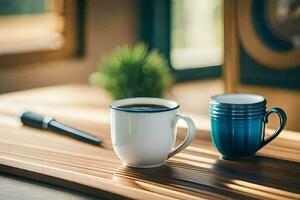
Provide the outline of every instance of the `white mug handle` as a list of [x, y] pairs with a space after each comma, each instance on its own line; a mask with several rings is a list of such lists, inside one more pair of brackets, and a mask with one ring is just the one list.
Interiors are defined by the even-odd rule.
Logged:
[[195, 137], [196, 132], [196, 128], [194, 123], [190, 117], [184, 116], [180, 114], [176, 114], [176, 115], [172, 123], [173, 130], [175, 131], [176, 126], [177, 122], [181, 119], [185, 121], [188, 127], [188, 129], [187, 134], [183, 142], [178, 146], [171, 152], [169, 153], [168, 158], [172, 157], [173, 156], [186, 148], [192, 141]]

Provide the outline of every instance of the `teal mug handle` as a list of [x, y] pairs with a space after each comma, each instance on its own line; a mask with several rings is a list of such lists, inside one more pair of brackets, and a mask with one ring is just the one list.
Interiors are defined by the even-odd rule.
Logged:
[[[265, 125], [267, 122], [268, 124], [268, 118], [270, 114], [275, 113], [279, 116], [279, 121], [280, 119], [279, 125], [276, 130], [272, 135], [265, 139], [264, 138], [263, 136], [262, 140], [261, 145], [260, 149], [261, 148], [270, 142], [278, 136], [285, 126], [286, 125], [287, 117], [285, 111], [280, 108], [270, 108], [265, 114], [263, 120]], [[264, 124], [264, 129], [263, 131], [265, 132], [265, 126]]]

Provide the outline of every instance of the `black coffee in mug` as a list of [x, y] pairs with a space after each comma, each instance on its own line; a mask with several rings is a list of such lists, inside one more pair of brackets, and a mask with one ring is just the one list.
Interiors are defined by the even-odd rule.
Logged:
[[164, 111], [169, 109], [170, 108], [162, 105], [154, 104], [128, 104], [130, 105], [125, 105], [117, 107], [121, 110], [123, 110], [131, 112], [155, 112]]

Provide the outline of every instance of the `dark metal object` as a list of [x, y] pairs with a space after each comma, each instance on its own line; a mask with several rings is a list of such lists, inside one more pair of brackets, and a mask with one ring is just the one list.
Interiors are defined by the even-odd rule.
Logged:
[[20, 118], [23, 124], [29, 126], [41, 129], [48, 130], [64, 134], [74, 138], [91, 144], [99, 145], [103, 142], [98, 138], [89, 134], [79, 130], [68, 126], [56, 121], [55, 119], [49, 116], [44, 116], [28, 111], [23, 113], [22, 113]]

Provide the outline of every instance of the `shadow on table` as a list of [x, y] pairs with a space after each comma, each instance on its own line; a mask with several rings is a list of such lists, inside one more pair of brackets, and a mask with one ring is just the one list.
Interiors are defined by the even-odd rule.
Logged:
[[300, 163], [261, 156], [256, 156], [242, 161], [229, 161], [220, 159], [216, 160], [212, 163], [196, 160], [198, 161], [191, 160], [190, 165], [188, 161], [184, 163], [171, 160], [161, 167], [149, 169], [141, 169], [125, 167], [119, 168], [114, 175], [114, 179], [124, 184], [131, 185], [132, 187], [155, 190], [158, 192], [164, 188], [174, 190], [187, 192], [191, 194], [200, 194], [197, 196], [210, 196], [220, 198], [224, 196], [235, 198], [251, 199], [252, 198], [268, 198], [283, 199], [285, 198], [300, 199], [300, 186], [299, 182], [300, 174]]

